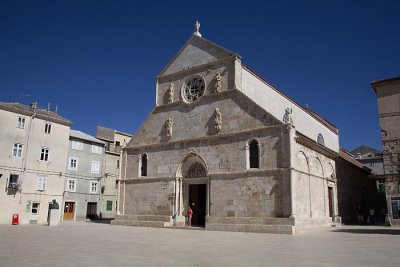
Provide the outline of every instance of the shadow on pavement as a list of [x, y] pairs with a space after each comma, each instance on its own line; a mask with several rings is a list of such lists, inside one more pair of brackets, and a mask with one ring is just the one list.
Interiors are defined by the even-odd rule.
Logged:
[[374, 234], [393, 235], [400, 235], [400, 229], [389, 229], [391, 228], [385, 229], [365, 229], [360, 228], [356, 229], [339, 229], [332, 231], [335, 232], [351, 233], [356, 234]]

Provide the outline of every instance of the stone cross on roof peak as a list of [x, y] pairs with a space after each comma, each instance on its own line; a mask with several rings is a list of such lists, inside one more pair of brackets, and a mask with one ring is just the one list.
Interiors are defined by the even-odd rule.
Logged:
[[197, 20], [195, 23], [195, 32], [193, 34], [200, 37], [202, 36], [200, 32], [199, 33], [200, 25], [200, 24]]

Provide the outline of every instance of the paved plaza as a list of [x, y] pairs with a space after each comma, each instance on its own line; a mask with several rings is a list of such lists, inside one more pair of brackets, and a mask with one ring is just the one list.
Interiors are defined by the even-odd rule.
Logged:
[[131, 227], [80, 222], [67, 223], [54, 227], [38, 225], [9, 226], [0, 224], [0, 266], [42, 266], [145, 266], [302, 266], [399, 266], [400, 236], [400, 228], [350, 226], [317, 230], [296, 236], [265, 234], [207, 231], [202, 230], [170, 229]]

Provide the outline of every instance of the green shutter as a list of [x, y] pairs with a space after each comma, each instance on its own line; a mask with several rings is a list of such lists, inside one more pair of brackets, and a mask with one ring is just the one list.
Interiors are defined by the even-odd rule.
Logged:
[[112, 204], [113, 202], [109, 200], [107, 200], [106, 209], [106, 211], [112, 211]]

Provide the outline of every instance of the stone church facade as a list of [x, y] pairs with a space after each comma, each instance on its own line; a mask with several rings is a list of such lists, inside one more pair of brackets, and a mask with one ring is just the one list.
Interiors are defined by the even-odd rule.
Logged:
[[227, 50], [202, 37], [197, 29], [177, 54], [158, 76], [156, 86], [156, 105], [124, 150], [122, 157], [122, 169], [118, 201], [120, 214], [112, 224], [161, 227], [185, 226], [184, 212], [190, 205], [194, 212], [191, 224], [211, 230], [261, 232], [293, 234], [315, 227], [326, 226], [338, 221], [335, 158], [339, 152], [338, 130], [319, 116], [302, 107], [242, 64], [240, 56]]

